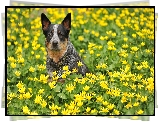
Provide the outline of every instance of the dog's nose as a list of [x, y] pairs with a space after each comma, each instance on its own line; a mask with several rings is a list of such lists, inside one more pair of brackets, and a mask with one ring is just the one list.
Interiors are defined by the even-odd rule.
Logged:
[[56, 41], [55, 40], [52, 44], [54, 45], [52, 46], [57, 46], [58, 42]]

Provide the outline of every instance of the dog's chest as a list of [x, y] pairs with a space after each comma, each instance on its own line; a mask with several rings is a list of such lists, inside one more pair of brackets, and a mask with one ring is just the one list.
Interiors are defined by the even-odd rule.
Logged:
[[60, 59], [64, 56], [65, 52], [64, 50], [58, 51], [52, 51], [48, 49], [48, 55], [55, 63], [59, 62]]

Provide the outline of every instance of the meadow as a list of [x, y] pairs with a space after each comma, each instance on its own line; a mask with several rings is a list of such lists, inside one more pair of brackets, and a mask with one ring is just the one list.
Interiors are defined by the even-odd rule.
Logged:
[[[7, 15], [7, 114], [10, 115], [153, 115], [154, 113], [154, 8], [78, 8], [74, 9], [68, 8], [19, 8], [8, 8]], [[40, 16], [43, 11], [50, 19], [52, 23], [61, 23], [66, 14], [71, 12], [72, 16], [70, 39], [82, 58], [92, 72], [83, 77], [74, 73], [70, 75], [70, 72], [66, 66], [63, 68], [66, 72], [62, 75], [67, 81], [63, 84], [57, 82], [56, 72], [54, 72], [55, 76], [52, 83], [47, 83], [46, 60], [45, 39], [42, 33]]]

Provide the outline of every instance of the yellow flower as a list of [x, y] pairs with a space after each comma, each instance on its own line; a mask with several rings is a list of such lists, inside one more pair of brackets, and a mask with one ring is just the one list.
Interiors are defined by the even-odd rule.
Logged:
[[72, 111], [64, 108], [61, 113], [63, 114], [61, 115], [70, 115], [71, 112]]
[[13, 58], [15, 57], [10, 57], [12, 56], [8, 57], [8, 61], [12, 62], [16, 62], [17, 61]]
[[99, 69], [101, 68], [101, 65], [97, 65], [96, 68]]
[[38, 93], [41, 94], [45, 93], [44, 92], [44, 89], [40, 89]]
[[128, 86], [128, 82], [123, 82], [124, 87], [125, 86]]
[[32, 95], [28, 92], [24, 94], [23, 93], [23, 97], [27, 99], [31, 98]]
[[19, 71], [15, 71], [15, 74], [18, 78], [20, 76], [21, 72]]
[[126, 43], [128, 40], [128, 38], [125, 37], [124, 40]]
[[115, 109], [112, 111], [116, 114], [114, 115], [119, 115], [121, 113], [117, 110]]
[[63, 69], [64, 70], [66, 71], [69, 70], [68, 66], [64, 66]]
[[96, 98], [96, 102], [102, 102], [103, 101], [103, 97], [101, 96], [99, 96]]
[[50, 96], [48, 96], [49, 101], [52, 97], [51, 94]]
[[30, 72], [34, 72], [35, 70], [36, 69], [31, 66], [29, 69]]
[[66, 85], [66, 90], [70, 92], [75, 89], [75, 85], [69, 84]]
[[100, 40], [104, 41], [102, 40], [106, 39], [102, 36], [100, 38]]
[[85, 96], [87, 100], [90, 100], [92, 98], [91, 94], [88, 94]]
[[18, 98], [21, 100], [23, 99], [23, 94], [20, 94]]
[[18, 53], [22, 53], [22, 47], [20, 47], [22, 46], [18, 47], [15, 53], [17, 54]]
[[64, 73], [60, 76], [64, 79], [66, 79], [66, 75], [67, 77], [66, 73]]
[[57, 74], [57, 72], [55, 71], [51, 73], [54, 75], [52, 76], [56, 76]]
[[100, 74], [99, 79], [101, 80], [105, 80], [105, 76], [102, 74]]
[[144, 87], [143, 85], [139, 84], [137, 85], [140, 90], [143, 86]]
[[142, 96], [141, 98], [141, 102], [143, 102], [147, 101], [147, 96]]
[[13, 63], [10, 64], [12, 68], [15, 68], [16, 67], [16, 63], [11, 62]]
[[21, 89], [20, 87], [18, 91], [21, 93], [25, 93], [25, 87], [22, 87]]
[[103, 48], [103, 46], [101, 45], [99, 46], [98, 47], [99, 50]]
[[34, 101], [35, 103], [40, 104], [42, 100], [42, 96], [40, 95], [36, 95], [36, 97]]
[[55, 86], [56, 82], [54, 80], [53, 82], [49, 82], [49, 85], [51, 89], [57, 87]]
[[94, 50], [90, 50], [89, 52], [90, 54], [94, 54]]
[[81, 48], [80, 53], [84, 53], [85, 51], [86, 50], [82, 49]]
[[107, 106], [109, 110], [111, 110], [116, 106], [114, 104], [110, 104]]
[[132, 84], [132, 85], [129, 86], [134, 90], [136, 90], [136, 85]]
[[43, 99], [41, 103], [40, 103], [43, 109], [45, 106], [46, 108], [47, 102]]
[[105, 106], [109, 104], [107, 101], [103, 101], [102, 104]]
[[136, 34], [132, 34], [132, 37], [135, 38], [136, 38]]
[[19, 13], [20, 11], [19, 7], [18, 9], [17, 7], [16, 12]]
[[116, 35], [116, 33], [112, 33], [112, 36], [115, 37]]
[[152, 51], [150, 49], [146, 49], [146, 53], [150, 53]]
[[128, 48], [128, 45], [127, 44], [123, 44], [122, 47], [123, 48]]
[[38, 115], [38, 113], [34, 111], [29, 114], [31, 115]]
[[59, 107], [53, 103], [51, 107], [49, 104], [49, 109], [51, 109], [53, 111], [59, 109], [61, 109], [61, 107]]
[[58, 111], [57, 110], [53, 110], [52, 112], [51, 110], [51, 115], [58, 115]]
[[89, 33], [89, 30], [84, 29], [85, 34], [86, 33]]
[[78, 40], [83, 41], [84, 39], [84, 37], [82, 36], [78, 36]]
[[30, 114], [30, 111], [27, 106], [23, 106], [22, 110], [23, 108], [23, 113], [26, 114]]
[[40, 75], [40, 80], [38, 81], [45, 83], [47, 83], [47, 80], [49, 76], [48, 75], [46, 76], [43, 74]]
[[10, 46], [11, 44], [11, 42], [7, 42], [7, 45]]
[[139, 104], [139, 102], [136, 102], [132, 105], [134, 106], [138, 106]]
[[137, 114], [141, 114], [139, 115], [143, 114], [144, 110], [143, 112], [141, 109], [137, 111]]
[[123, 34], [124, 35], [126, 35], [128, 33], [124, 31]]
[[142, 61], [144, 62], [141, 62], [143, 67], [146, 68], [150, 67], [148, 66], [148, 62], [146, 61]]
[[125, 60], [121, 62], [123, 63], [121, 64], [127, 64], [127, 61]]
[[103, 63], [102, 65], [101, 63], [101, 68], [105, 69], [107, 66], [107, 65]]
[[122, 103], [127, 102], [127, 98], [123, 96], [121, 100]]
[[75, 101], [71, 101], [70, 105], [68, 105], [68, 108], [69, 110], [73, 110], [75, 106], [76, 106]]
[[110, 46], [114, 46], [116, 44], [114, 42], [110, 41], [108, 41], [107, 45]]
[[77, 104], [77, 106], [81, 107], [83, 104], [83, 102], [82, 101], [78, 101]]
[[105, 89], [108, 89], [108, 85], [106, 81], [101, 81], [100, 84], [101, 87]]
[[86, 85], [83, 89], [86, 91], [88, 91], [90, 87]]
[[143, 42], [142, 41], [141, 46], [144, 46], [145, 44], [145, 42]]
[[31, 51], [32, 56], [34, 53], [34, 51]]
[[97, 32], [96, 31], [94, 35], [97, 37], [99, 36], [99, 33]]
[[127, 109], [132, 108], [132, 104], [130, 103], [129, 103], [125, 106]]
[[139, 70], [140, 70], [144, 67], [142, 66], [137, 66], [136, 68]]
[[91, 109], [91, 114], [93, 114], [97, 112], [96, 108], [95, 110], [94, 108], [92, 111]]
[[39, 59], [40, 57], [40, 55], [36, 55], [36, 59]]
[[140, 48], [135, 47], [131, 47], [132, 52], [133, 51], [136, 51]]
[[10, 82], [9, 78], [8, 80], [7, 78], [7, 82]]
[[101, 54], [96, 54], [97, 57], [101, 56]]
[[107, 113], [109, 112], [109, 109], [107, 108], [102, 107], [101, 109], [102, 110], [98, 112]]
[[27, 49], [29, 46], [29, 44], [27, 42], [24, 47], [25, 48]]
[[73, 68], [72, 71], [72, 73], [75, 73], [79, 71], [75, 68]]
[[83, 65], [84, 64], [80, 61], [77, 63], [79, 67]]
[[32, 93], [32, 88], [28, 88], [29, 92]]
[[24, 63], [24, 57], [23, 59], [22, 57], [18, 59], [18, 63]]
[[87, 107], [86, 110], [86, 112], [90, 112], [91, 108], [89, 107]]

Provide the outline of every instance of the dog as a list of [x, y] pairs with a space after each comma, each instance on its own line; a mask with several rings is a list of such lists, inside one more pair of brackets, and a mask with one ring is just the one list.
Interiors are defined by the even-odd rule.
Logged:
[[[81, 74], [83, 76], [90, 72], [88, 68], [77, 52], [70, 40], [69, 35], [71, 28], [71, 13], [68, 13], [61, 23], [62, 24], [52, 24], [48, 18], [44, 13], [41, 13], [41, 18], [42, 30], [45, 37], [45, 45], [47, 53], [47, 56], [46, 67], [49, 77], [49, 81], [51, 81], [51, 79], [53, 76], [53, 72], [56, 71], [59, 77], [59, 79], [62, 79], [61, 76], [63, 72], [63, 68], [64, 66], [68, 66], [69, 71], [72, 71], [74, 68], [77, 69], [77, 74]], [[78, 66], [78, 62], [82, 62], [82, 66]], [[61, 81], [64, 82], [64, 80]]]

